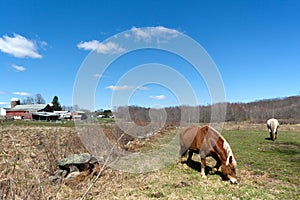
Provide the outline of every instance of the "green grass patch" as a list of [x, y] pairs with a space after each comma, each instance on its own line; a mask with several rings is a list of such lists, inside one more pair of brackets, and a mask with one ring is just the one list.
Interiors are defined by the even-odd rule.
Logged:
[[98, 123], [105, 123], [103, 124], [108, 123], [114, 123], [115, 121], [115, 119], [113, 118], [98, 118], [96, 119], [100, 122]]
[[25, 120], [8, 120], [6, 121], [2, 121], [0, 125], [4, 126], [8, 126], [12, 125], [17, 126], [37, 126], [54, 127], [75, 127], [74, 121], [72, 120], [68, 120], [54, 121], [43, 121]]
[[256, 175], [262, 175], [266, 174], [271, 177], [279, 180], [288, 182], [294, 184], [299, 184], [299, 176], [300, 170], [299, 166], [300, 158], [300, 132], [282, 132], [284, 131], [278, 133], [278, 138], [275, 142], [267, 139], [268, 135], [267, 131], [248, 131], [240, 130], [238, 131], [224, 131], [223, 134], [224, 136], [230, 144], [237, 159], [238, 165], [243, 168], [249, 170], [253, 171]]
[[[206, 180], [200, 177], [200, 173], [184, 164], [172, 164], [161, 170], [138, 176], [144, 178], [142, 182], [135, 183], [140, 187], [136, 188], [131, 188], [129, 196], [150, 199], [160, 198], [158, 199], [250, 199], [296, 199], [300, 197], [299, 184], [299, 174], [300, 170], [299, 166], [300, 152], [300, 132], [284, 132], [282, 131], [278, 133], [278, 139], [274, 141], [267, 140], [268, 135], [268, 131], [240, 130], [231, 130], [229, 131], [223, 131], [223, 135], [229, 143], [237, 159], [238, 166], [237, 171], [239, 185], [232, 185], [227, 181], [223, 181], [219, 175], [208, 175]], [[155, 136], [154, 138], [148, 141], [140, 151], [143, 152], [162, 148], [164, 144], [170, 142], [176, 131], [169, 131], [164, 134]], [[120, 197], [127, 195], [123, 193], [119, 193], [116, 195]], [[137, 179], [134, 175], [127, 180]], [[192, 158], [197, 162], [197, 155]]]

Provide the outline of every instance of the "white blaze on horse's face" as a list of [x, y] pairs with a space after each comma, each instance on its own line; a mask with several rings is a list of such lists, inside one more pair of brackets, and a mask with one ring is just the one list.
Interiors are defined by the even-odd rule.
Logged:
[[273, 133], [275, 133], [273, 134], [277, 133], [277, 126], [275, 126]]
[[[235, 184], [237, 183], [237, 179], [236, 172], [235, 170], [237, 165], [236, 161], [234, 157], [231, 149], [230, 146], [226, 140], [224, 139], [223, 147], [226, 151], [227, 153], [227, 157], [225, 166], [222, 166], [221, 170], [224, 175], [225, 175], [227, 179], [229, 179], [231, 183]], [[222, 169], [223, 167], [223, 171]]]
[[237, 184], [237, 179], [235, 178], [231, 178], [230, 181], [231, 184]]
[[229, 160], [228, 164], [226, 163], [227, 164], [222, 164], [221, 169], [222, 173], [224, 174], [227, 179], [229, 179], [232, 184], [237, 184], [236, 167], [236, 162], [233, 156], [229, 156]]

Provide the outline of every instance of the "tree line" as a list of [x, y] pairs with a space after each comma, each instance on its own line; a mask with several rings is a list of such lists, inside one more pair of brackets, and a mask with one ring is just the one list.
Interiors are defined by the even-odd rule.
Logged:
[[250, 122], [265, 123], [267, 119], [274, 117], [280, 120], [281, 123], [300, 123], [300, 96], [293, 96], [291, 97], [261, 100], [248, 103], [221, 103], [205, 106], [181, 106], [169, 107], [161, 109], [147, 108], [136, 106], [123, 106], [117, 107], [114, 114], [115, 114], [117, 118], [127, 121], [144, 122], [155, 122], [165, 121], [171, 123], [187, 122], [192, 123], [208, 123], [214, 120], [218, 121], [217, 118], [212, 119], [212, 111], [219, 112], [217, 111], [224, 112], [226, 107], [226, 113], [224, 118], [220, 117], [220, 120], [235, 122], [250, 121]]
[[[33, 96], [29, 96], [24, 99], [23, 100], [22, 104], [45, 104], [46, 102], [44, 98], [43, 98], [41, 94], [37, 93], [39, 94], [37, 94]], [[55, 111], [59, 111], [63, 110], [62, 106], [60, 104], [57, 96], [54, 96], [54, 97], [51, 103], [52, 103], [53, 107], [54, 112]]]
[[[122, 106], [114, 108], [113, 113], [111, 110], [99, 111], [95, 111], [96, 114], [106, 115], [106, 117], [114, 115], [117, 119], [122, 119], [126, 121], [134, 121], [142, 124], [146, 124], [150, 122], [160, 122], [165, 121], [169, 123], [180, 123], [184, 122], [193, 123], [207, 123], [216, 121], [224, 121], [238, 122], [247, 121], [261, 123], [265, 123], [267, 119], [274, 117], [280, 120], [280, 123], [300, 123], [300, 96], [292, 96], [290, 97], [260, 100], [248, 103], [221, 103], [204, 106], [180, 106], [161, 108], [163, 109], [148, 108], [137, 106]], [[61, 110], [79, 110], [79, 106], [69, 107], [61, 106], [57, 96], [54, 96], [52, 102], [54, 110], [60, 111]], [[34, 95], [23, 100], [23, 104], [36, 104], [45, 103], [44, 98], [39, 94]], [[225, 113], [225, 117], [215, 118], [212, 119], [212, 110], [216, 113]], [[91, 111], [86, 112], [93, 114]]]

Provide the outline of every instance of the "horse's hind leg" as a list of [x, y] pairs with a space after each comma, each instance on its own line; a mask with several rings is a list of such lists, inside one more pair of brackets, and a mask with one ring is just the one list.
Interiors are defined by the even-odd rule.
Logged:
[[188, 155], [187, 162], [190, 162], [192, 160], [193, 152], [194, 151], [189, 150]]
[[179, 158], [178, 163], [182, 163], [182, 157], [186, 156], [187, 152], [187, 149], [183, 146], [181, 146], [180, 149], [179, 154]]

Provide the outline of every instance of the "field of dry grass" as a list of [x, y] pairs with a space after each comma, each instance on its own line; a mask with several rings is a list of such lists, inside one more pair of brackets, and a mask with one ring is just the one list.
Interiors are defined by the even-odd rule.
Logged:
[[[292, 173], [286, 169], [288, 173], [294, 174], [298, 179], [277, 178], [268, 171], [257, 171], [252, 168], [251, 163], [245, 156], [249, 152], [237, 151], [241, 156], [238, 170], [239, 180], [239, 185], [232, 185], [228, 182], [222, 181], [219, 175], [210, 176], [206, 179], [201, 179], [198, 171], [191, 168], [184, 164], [176, 164], [176, 159], [173, 164], [168, 166], [163, 169], [143, 174], [133, 174], [107, 168], [100, 177], [85, 198], [90, 199], [267, 199], [290, 198], [295, 199], [300, 197], [299, 186], [299, 168], [294, 166]], [[95, 173], [84, 173], [76, 179], [55, 183], [49, 178], [58, 170], [57, 160], [72, 154], [87, 152], [80, 140], [74, 127], [56, 127], [15, 125], [11, 124], [0, 127], [0, 199], [80, 199], [92, 183], [100, 169], [101, 165], [95, 168]], [[225, 131], [231, 144], [237, 143], [230, 135], [239, 134], [239, 130], [266, 130], [265, 125], [253, 124], [225, 124]], [[300, 125], [286, 126], [281, 126], [280, 131], [293, 131], [291, 137], [296, 135], [299, 140]], [[156, 147], [157, 138], [143, 141], [143, 145], [138, 145], [138, 148]], [[291, 143], [295, 154], [295, 159], [299, 159], [299, 143]], [[277, 148], [267, 140], [260, 152], [266, 151], [270, 148]], [[163, 135], [154, 137], [169, 137]], [[285, 140], [290, 140], [287, 135]], [[287, 162], [287, 166], [293, 165]], [[264, 157], [260, 159], [268, 159]]]

